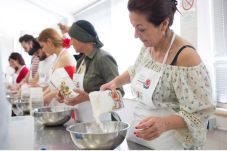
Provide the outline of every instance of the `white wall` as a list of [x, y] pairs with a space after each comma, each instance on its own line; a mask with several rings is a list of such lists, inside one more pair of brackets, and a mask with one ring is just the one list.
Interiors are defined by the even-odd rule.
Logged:
[[63, 17], [55, 14], [47, 10], [41, 8], [26, 0], [0, 0], [0, 22], [1, 20], [0, 29], [0, 35], [1, 51], [2, 57], [1, 59], [3, 70], [5, 70], [5, 67], [8, 66], [8, 58], [11, 53], [15, 51], [16, 52], [21, 52], [21, 48], [18, 39], [21, 35], [21, 31], [23, 30], [30, 31], [40, 31], [54, 24], [56, 24], [60, 21], [64, 19]]
[[196, 49], [198, 48], [197, 35], [197, 11], [201, 8], [197, 9], [197, 0], [195, 0], [193, 7], [189, 10], [187, 10], [187, 11], [183, 9], [182, 5], [180, 5], [180, 10], [182, 13], [184, 17], [181, 16], [180, 20], [181, 26], [181, 37], [190, 42]]
[[5, 72], [5, 69], [8, 65], [9, 67], [8, 59], [10, 55], [13, 52], [14, 48], [14, 44], [13, 46], [14, 40], [14, 39], [15, 38], [11, 37], [0, 36], [0, 45], [1, 49], [0, 47], [1, 53], [1, 59], [0, 59], [2, 67], [3, 72]]

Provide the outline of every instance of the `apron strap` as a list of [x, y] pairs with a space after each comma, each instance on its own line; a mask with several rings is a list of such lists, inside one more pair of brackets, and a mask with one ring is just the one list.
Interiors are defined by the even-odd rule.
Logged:
[[62, 53], [64, 52], [65, 48], [60, 52], [60, 54], [59, 55], [55, 61], [53, 65], [53, 69], [54, 68]]
[[85, 58], [84, 58], [79, 67], [76, 73], [77, 74], [78, 74], [84, 62]]
[[[159, 71], [162, 72], [162, 71], [168, 56], [169, 52], [170, 49], [175, 39], [175, 33], [172, 29], [173, 34], [172, 39], [170, 45], [170, 47], [169, 47], [167, 52], [164, 58], [161, 70]], [[142, 65], [142, 63], [146, 62], [144, 61], [143, 61], [145, 57], [149, 54], [149, 50], [151, 50], [149, 48], [151, 47], [146, 48], [145, 52], [146, 51], [143, 57], [142, 58], [141, 62], [137, 69], [138, 70]]]
[[170, 46], [168, 49], [168, 50], [164, 58], [161, 70], [162, 73], [162, 71], [166, 61], [171, 47], [175, 39], [175, 32], [173, 31], [172, 30], [173, 34]]
[[141, 67], [144, 62], [145, 62], [144, 59], [149, 53], [150, 47], [146, 48], [144, 49], [146, 49], [145, 52], [144, 56], [141, 58], [141, 62], [138, 67], [137, 70]]

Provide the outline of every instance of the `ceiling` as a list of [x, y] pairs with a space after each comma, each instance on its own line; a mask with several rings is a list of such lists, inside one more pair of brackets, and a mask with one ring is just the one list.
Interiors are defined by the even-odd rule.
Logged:
[[26, 63], [29, 62], [28, 56], [24, 56], [22, 51], [21, 46], [18, 40], [21, 35], [25, 33], [31, 34], [36, 32], [36, 36], [44, 29], [49, 27], [53, 27], [53, 26], [67, 18], [69, 22], [74, 20], [73, 15], [78, 12], [86, 8], [99, 1], [100, 0], [0, 0], [0, 52], [1, 56], [0, 62], [2, 63], [3, 71], [7, 65], [8, 67], [8, 57], [11, 52], [21, 52], [25, 59]]
[[46, 0], [49, 1], [55, 4], [56, 5], [60, 6], [64, 9], [72, 14], [76, 14], [77, 13], [85, 8], [86, 8], [99, 1], [101, 0]]
[[[38, 31], [51, 26], [58, 23], [58, 22], [63, 20], [64, 18], [63, 16], [59, 15], [60, 13], [53, 12], [50, 7], [46, 8], [31, 2], [30, 0], [0, 0], [0, 37], [5, 36], [3, 37], [13, 36], [16, 32], [24, 30], [38, 30]], [[48, 5], [51, 6], [57, 6], [66, 12], [73, 15], [74, 14], [86, 8], [99, 1], [100, 0], [46, 0], [44, 1], [54, 5]], [[45, 6], [44, 2], [42, 5]], [[50, 10], [47, 9], [50, 8]]]
[[58, 21], [63, 19], [64, 18], [46, 10], [44, 10], [38, 6], [36, 6], [23, 0], [0, 0], [0, 23], [1, 21], [0, 27], [0, 31], [1, 35], [8, 36], [12, 36], [17, 32], [23, 30], [38, 30], [43, 29], [49, 26], [54, 23], [58, 22]]

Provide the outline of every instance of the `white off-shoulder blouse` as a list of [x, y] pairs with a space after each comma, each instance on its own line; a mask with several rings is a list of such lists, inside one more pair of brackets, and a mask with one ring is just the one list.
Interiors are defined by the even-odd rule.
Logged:
[[[204, 146], [206, 142], [206, 135], [208, 118], [213, 115], [216, 109], [215, 105], [213, 104], [212, 93], [212, 88], [210, 79], [208, 71], [206, 67], [202, 61], [200, 64], [194, 67], [184, 67], [168, 65], [164, 65], [163, 69], [163, 73], [154, 91], [152, 99], [154, 105], [158, 108], [171, 108], [177, 112], [176, 115], [179, 115], [186, 123], [188, 128], [182, 129], [175, 129], [174, 132], [175, 137], [181, 142], [183, 147], [188, 148], [192, 148]], [[150, 55], [143, 56], [147, 50], [147, 48], [143, 46], [134, 65], [128, 68], [128, 71], [130, 75], [130, 80], [132, 81], [136, 73], [137, 68], [140, 64], [144, 67], [158, 72], [161, 70], [162, 64], [153, 60]]]

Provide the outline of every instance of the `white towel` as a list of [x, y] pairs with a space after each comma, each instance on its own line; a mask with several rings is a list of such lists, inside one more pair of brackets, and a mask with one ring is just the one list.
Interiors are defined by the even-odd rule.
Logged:
[[22, 85], [21, 88], [21, 98], [22, 100], [26, 100], [30, 98], [30, 89], [29, 85], [25, 84], [27, 85]]

